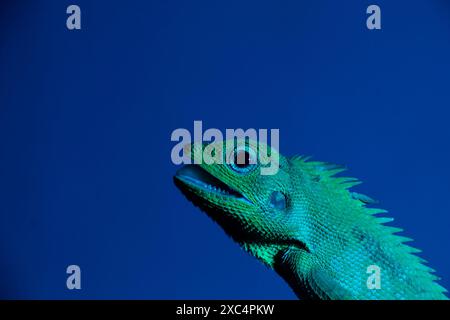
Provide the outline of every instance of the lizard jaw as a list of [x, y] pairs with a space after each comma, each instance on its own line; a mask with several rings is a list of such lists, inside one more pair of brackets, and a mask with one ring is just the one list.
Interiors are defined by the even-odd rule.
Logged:
[[273, 267], [276, 258], [289, 250], [299, 250], [306, 253], [311, 253], [306, 244], [296, 239], [268, 239], [253, 231], [246, 227], [245, 219], [241, 218], [239, 213], [248, 212], [254, 210], [254, 204], [237, 191], [231, 188], [198, 165], [187, 165], [178, 170], [174, 178], [175, 184], [182, 192], [194, 205], [198, 207], [221, 226], [227, 234], [233, 238], [241, 247], [267, 265]]
[[220, 197], [243, 201], [250, 203], [242, 194], [231, 188], [220, 180], [209, 173], [197, 165], [186, 165], [179, 169], [174, 178], [176, 183], [182, 188], [187, 188], [195, 192], [199, 192], [211, 194]]

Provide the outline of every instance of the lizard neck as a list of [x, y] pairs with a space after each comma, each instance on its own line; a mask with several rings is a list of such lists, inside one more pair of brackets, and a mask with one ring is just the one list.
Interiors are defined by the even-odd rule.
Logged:
[[310, 300], [327, 299], [325, 294], [314, 289], [309, 280], [309, 276], [313, 267], [312, 258], [311, 253], [293, 248], [289, 248], [280, 252], [275, 258], [273, 266], [274, 270], [284, 279], [298, 297], [303, 300]]

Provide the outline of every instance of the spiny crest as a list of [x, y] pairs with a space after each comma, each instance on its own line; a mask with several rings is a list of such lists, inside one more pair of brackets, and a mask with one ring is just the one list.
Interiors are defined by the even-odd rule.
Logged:
[[[324, 162], [314, 161], [307, 161], [312, 158], [308, 156], [293, 156], [290, 160], [293, 165], [296, 166], [310, 174], [314, 178], [320, 180], [325, 180], [330, 183], [332, 183], [337, 187], [344, 189], [349, 189], [354, 186], [361, 184], [362, 182], [355, 178], [351, 177], [334, 177], [338, 174], [347, 170], [345, 166]], [[371, 199], [365, 195], [366, 199]]]
[[[397, 234], [403, 232], [403, 229], [386, 225], [394, 220], [393, 218], [385, 217], [379, 217], [375, 219], [380, 225], [384, 225], [382, 229], [385, 236], [389, 238], [390, 243], [392, 243], [398, 252], [398, 258], [403, 260], [406, 265], [413, 266], [416, 273], [415, 277], [419, 277], [431, 280], [428, 290], [444, 294], [447, 290], [434, 281], [440, 280], [440, 278], [434, 274], [435, 270], [426, 265], [429, 262], [416, 254], [422, 253], [422, 250], [411, 246], [406, 243], [414, 241], [413, 239]], [[370, 210], [370, 208], [365, 208], [366, 210]]]
[[[325, 182], [335, 188], [342, 190], [347, 190], [351, 199], [355, 200], [363, 209], [365, 213], [371, 216], [388, 213], [388, 211], [383, 209], [368, 207], [365, 205], [371, 205], [379, 202], [365, 195], [348, 190], [351, 188], [362, 183], [358, 179], [350, 177], [336, 177], [336, 175], [347, 170], [347, 168], [343, 166], [325, 162], [313, 161], [309, 161], [312, 157], [304, 156], [295, 156], [289, 159], [292, 164], [307, 172], [314, 180]], [[413, 241], [413, 239], [397, 234], [404, 231], [403, 229], [386, 225], [394, 220], [394, 218], [383, 216], [374, 217], [374, 221], [379, 225], [383, 226], [382, 230], [383, 236], [389, 237], [391, 243], [397, 244], [397, 251], [405, 253], [400, 257], [414, 266], [418, 273], [417, 276], [430, 279], [432, 287], [428, 289], [444, 294], [447, 290], [435, 282], [439, 277], [434, 274], [435, 270], [426, 265], [427, 261], [416, 254], [423, 251], [413, 247], [405, 243]]]

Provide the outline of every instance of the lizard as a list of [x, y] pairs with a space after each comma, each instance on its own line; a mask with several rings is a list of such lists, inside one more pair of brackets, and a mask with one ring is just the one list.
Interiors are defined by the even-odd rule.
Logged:
[[[313, 161], [308, 157], [301, 156], [285, 157], [274, 148], [260, 142], [246, 139], [243, 148], [225, 148], [226, 142], [192, 143], [187, 149], [195, 164], [186, 164], [174, 174], [174, 183], [188, 199], [222, 227], [225, 232], [247, 252], [278, 273], [292, 289], [300, 300], [447, 300], [446, 291], [437, 281], [441, 279], [435, 275], [435, 270], [429, 267], [426, 260], [416, 254], [422, 251], [407, 244], [411, 239], [398, 234], [404, 230], [388, 225], [393, 219], [386, 216], [387, 211], [371, 206], [376, 202], [369, 197], [355, 192], [351, 188], [361, 183], [358, 179], [338, 175], [347, 168], [325, 162]], [[265, 163], [270, 156], [277, 155], [278, 169], [274, 175], [262, 175], [257, 169]], [[207, 146], [212, 150], [221, 152], [222, 162], [201, 161]], [[369, 283], [369, 268], [374, 267], [378, 269], [379, 283], [375, 287]], [[268, 150], [267, 155], [257, 153], [262, 145]], [[265, 155], [265, 162], [261, 160]]]

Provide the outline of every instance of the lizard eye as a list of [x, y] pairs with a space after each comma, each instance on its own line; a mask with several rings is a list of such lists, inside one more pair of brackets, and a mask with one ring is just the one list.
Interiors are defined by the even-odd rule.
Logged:
[[252, 149], [247, 146], [243, 146], [235, 149], [235, 151], [231, 154], [229, 163], [231, 168], [236, 172], [241, 173], [247, 173], [251, 171], [255, 168], [257, 163], [257, 159], [256, 154], [253, 149]]

